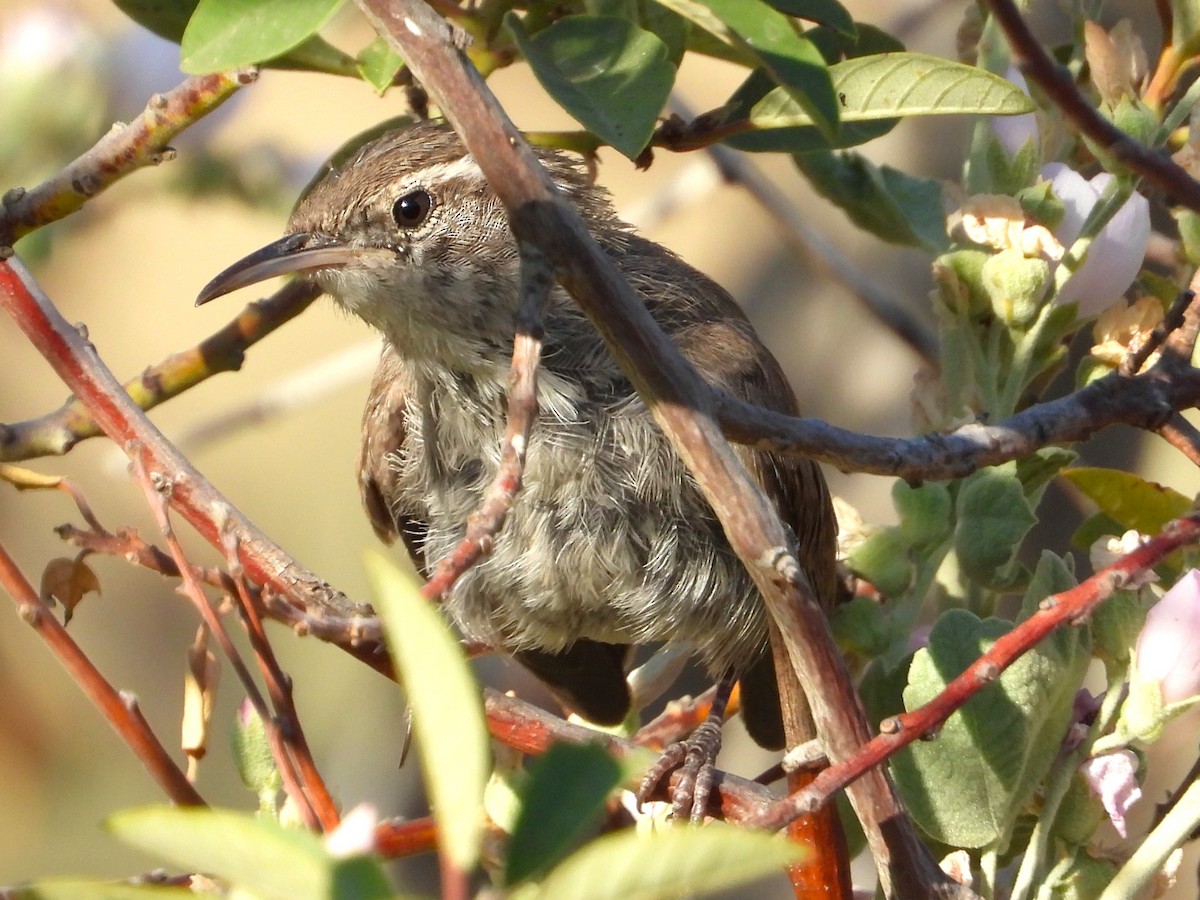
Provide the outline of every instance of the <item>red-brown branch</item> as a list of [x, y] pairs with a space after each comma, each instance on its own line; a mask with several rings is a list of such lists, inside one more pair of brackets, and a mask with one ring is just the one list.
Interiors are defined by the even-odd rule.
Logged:
[[20, 617], [35, 630], [67, 670], [73, 679], [139, 759], [166, 795], [175, 803], [186, 806], [204, 806], [205, 802], [148, 725], [132, 696], [117, 691], [103, 676], [45, 605], [5, 548], [0, 543], [0, 584], [15, 601]]
[[1044, 599], [1037, 613], [1000, 638], [926, 705], [912, 711], [883, 721], [880, 726], [881, 733], [860, 749], [853, 757], [830, 765], [806, 788], [775, 805], [751, 821], [753, 825], [769, 829], [780, 828], [793, 818], [826, 804], [834, 794], [908, 744], [935, 733], [948, 717], [986, 686], [994, 682], [1002, 672], [1058, 628], [1083, 622], [1104, 599], [1145, 573], [1182, 546], [1200, 542], [1200, 514], [1170, 522], [1163, 532], [1074, 588]]

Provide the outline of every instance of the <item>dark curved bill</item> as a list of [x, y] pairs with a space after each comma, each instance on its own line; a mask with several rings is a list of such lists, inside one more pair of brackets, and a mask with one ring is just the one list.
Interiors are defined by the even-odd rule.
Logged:
[[209, 282], [200, 292], [195, 305], [199, 306], [227, 293], [277, 276], [318, 269], [342, 267], [354, 261], [358, 254], [353, 248], [339, 243], [319, 243], [322, 238], [306, 233], [300, 233], [286, 236], [252, 253], [228, 267]]

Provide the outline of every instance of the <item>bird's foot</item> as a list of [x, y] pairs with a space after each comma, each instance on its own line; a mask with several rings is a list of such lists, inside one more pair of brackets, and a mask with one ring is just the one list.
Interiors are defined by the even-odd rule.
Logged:
[[670, 745], [645, 775], [637, 793], [639, 807], [651, 797], [657, 788], [678, 769], [679, 777], [672, 793], [672, 818], [677, 822], [686, 820], [699, 825], [705, 817], [715, 780], [715, 761], [721, 746], [722, 719], [710, 717], [687, 739]]

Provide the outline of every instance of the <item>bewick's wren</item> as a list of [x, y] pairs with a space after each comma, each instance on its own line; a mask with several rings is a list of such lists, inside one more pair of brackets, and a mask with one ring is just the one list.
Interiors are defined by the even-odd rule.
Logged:
[[[715, 675], [740, 675], [746, 725], [757, 743], [778, 748], [784, 739], [763, 603], [699, 490], [585, 316], [563, 290], [555, 286], [544, 314], [544, 357], [539, 377], [539, 411], [528, 447], [523, 489], [488, 555], [458, 580], [445, 607], [463, 633], [511, 652], [579, 713], [601, 724], [617, 724], [631, 704], [623, 670], [628, 645], [661, 641], [686, 642]], [[497, 468], [518, 294], [519, 258], [504, 209], [451, 129], [427, 122], [377, 139], [318, 184], [294, 212], [285, 237], [228, 268], [203, 290], [199, 303], [270, 276], [306, 271], [341, 305], [383, 332], [383, 353], [365, 411], [359, 475], [366, 508], [383, 539], [403, 538], [423, 567], [435, 562], [457, 545]], [[541, 151], [540, 159], [652, 314], [703, 376], [739, 397], [793, 415], [796, 401], [778, 365], [727, 292], [669, 251], [637, 235], [616, 217], [606, 194], [565, 154]], [[773, 499], [797, 538], [800, 559], [818, 595], [830, 602], [835, 590], [835, 528], [827, 489], [818, 467], [809, 461], [741, 449], [742, 458]]]

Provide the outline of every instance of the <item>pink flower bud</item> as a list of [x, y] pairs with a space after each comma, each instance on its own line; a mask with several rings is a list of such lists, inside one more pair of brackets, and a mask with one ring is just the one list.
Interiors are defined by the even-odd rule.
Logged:
[[1140, 798], [1142, 793], [1136, 779], [1137, 761], [1133, 753], [1126, 749], [1088, 759], [1079, 767], [1093, 793], [1099, 798], [1115, 829], [1122, 838], [1126, 837], [1127, 831], [1125, 816], [1128, 811]]
[[[1083, 319], [1097, 315], [1122, 296], [1135, 279], [1143, 263], [1151, 230], [1148, 200], [1135, 192], [1111, 218], [1093, 241], [1082, 264], [1067, 280], [1058, 293], [1057, 303], [1078, 303], [1079, 314]], [[1062, 163], [1050, 163], [1043, 167], [1040, 175], [1051, 183], [1054, 194], [1064, 204], [1064, 217], [1054, 233], [1064, 247], [1069, 248], [1080, 235], [1084, 223], [1114, 176], [1101, 172], [1089, 181]]]
[[1200, 581], [1200, 570], [1191, 569], [1150, 609], [1136, 643], [1135, 653], [1136, 679], [1140, 682], [1157, 682], [1165, 704], [1181, 702], [1200, 694]]

